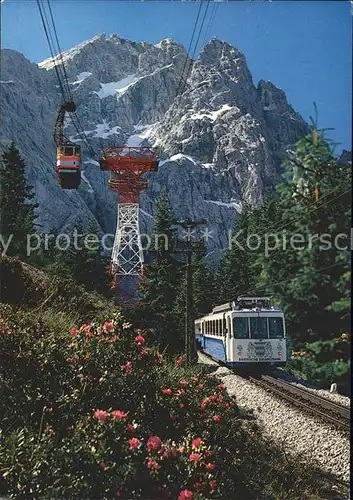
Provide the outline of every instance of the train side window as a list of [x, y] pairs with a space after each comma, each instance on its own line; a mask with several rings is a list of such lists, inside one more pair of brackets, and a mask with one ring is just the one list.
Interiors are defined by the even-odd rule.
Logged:
[[74, 148], [69, 146], [66, 146], [64, 150], [65, 157], [66, 156], [73, 156], [73, 152]]
[[268, 338], [267, 318], [265, 317], [251, 317], [250, 320], [250, 324], [251, 338], [258, 339], [263, 339]]
[[222, 330], [222, 320], [220, 319], [218, 320], [219, 326], [219, 333], [221, 337], [223, 333]]
[[240, 339], [248, 339], [249, 337], [249, 329], [248, 318], [246, 317], [234, 317], [233, 319], [233, 323], [234, 337]]
[[282, 338], [284, 337], [283, 318], [279, 317], [270, 317], [268, 318], [269, 332], [269, 337], [272, 338]]
[[80, 146], [76, 146], [75, 149], [75, 155], [80, 156], [81, 150]]
[[223, 335], [227, 334], [226, 333], [226, 328], [227, 330], [226, 324], [226, 320], [227, 319], [223, 318]]
[[215, 320], [215, 335], [219, 335], [218, 326], [218, 320]]

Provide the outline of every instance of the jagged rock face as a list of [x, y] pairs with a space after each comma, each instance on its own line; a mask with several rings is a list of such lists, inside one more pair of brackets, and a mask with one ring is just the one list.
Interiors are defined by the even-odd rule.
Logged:
[[167, 39], [154, 46], [145, 42], [134, 42], [115, 36], [98, 35], [63, 54], [70, 90], [77, 107], [77, 113], [91, 147], [87, 147], [70, 120], [66, 122], [65, 134], [84, 147], [84, 165], [81, 185], [77, 191], [62, 191], [57, 182], [55, 171], [55, 146], [52, 139], [52, 129], [62, 97], [51, 58], [38, 65], [29, 62], [23, 55], [11, 50], [2, 50], [2, 91], [1, 106], [3, 120], [1, 146], [13, 139], [18, 146], [27, 164], [29, 181], [34, 186], [40, 209], [39, 219], [43, 230], [50, 230], [53, 226], [64, 231], [72, 229], [79, 220], [84, 224], [94, 217], [104, 232], [115, 233], [116, 209], [116, 195], [108, 190], [106, 173], [100, 173], [98, 161], [102, 148], [115, 145], [148, 145], [156, 148], [160, 161], [159, 172], [148, 175], [149, 187], [141, 197], [141, 232], [150, 232], [157, 200], [162, 189], [167, 188], [176, 217], [206, 218], [211, 236], [208, 242], [210, 254], [217, 260], [221, 250], [227, 245], [228, 233], [244, 201], [257, 207], [262, 201], [265, 188], [276, 181], [285, 151], [309, 130], [308, 125], [288, 104], [284, 92], [269, 82], [260, 81], [255, 87], [243, 54], [226, 42], [213, 39], [206, 45], [196, 61], [186, 61], [186, 50], [175, 41]]

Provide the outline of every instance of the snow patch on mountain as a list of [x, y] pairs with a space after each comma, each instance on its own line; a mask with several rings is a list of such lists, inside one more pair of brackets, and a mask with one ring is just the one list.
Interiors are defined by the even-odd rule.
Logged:
[[128, 139], [125, 145], [131, 147], [139, 147], [149, 136], [154, 126], [154, 124], [150, 124], [148, 125], [144, 125], [136, 126], [134, 127], [134, 131], [141, 131], [140, 133], [131, 135]]
[[102, 99], [103, 99], [109, 96], [115, 96], [118, 92], [118, 96], [124, 93], [128, 88], [139, 80], [134, 73], [133, 75], [128, 75], [124, 78], [116, 82], [102, 83], [100, 84], [101, 88], [99, 92], [93, 92], [96, 94]]
[[233, 202], [227, 203], [219, 201], [211, 200], [204, 200], [204, 202], [208, 203], [212, 203], [223, 207], [232, 208], [236, 210], [239, 214], [241, 211], [241, 204], [239, 203]]
[[205, 110], [204, 112], [196, 113], [192, 114], [189, 118], [194, 120], [198, 119], [207, 118], [213, 121], [214, 121], [221, 115], [227, 111], [233, 109], [234, 107], [235, 106], [230, 106], [226, 104], [219, 109], [215, 111], [209, 111]]
[[76, 80], [73, 82], [69, 82], [73, 85], [76, 85], [81, 83], [88, 77], [92, 75], [92, 73], [90, 72], [81, 72], [81, 73], [77, 75]]

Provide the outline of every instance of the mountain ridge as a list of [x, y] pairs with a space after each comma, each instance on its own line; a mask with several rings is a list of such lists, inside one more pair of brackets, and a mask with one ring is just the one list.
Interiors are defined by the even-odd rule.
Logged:
[[[36, 200], [41, 206], [39, 218], [43, 231], [54, 227], [61, 231], [69, 231], [80, 221], [84, 224], [94, 217], [103, 232], [115, 233], [116, 215], [116, 195], [108, 190], [106, 174], [99, 171], [98, 162], [102, 148], [114, 145], [147, 145], [155, 148], [161, 162], [158, 173], [148, 175], [149, 185], [140, 202], [141, 233], [150, 233], [157, 199], [162, 189], [167, 189], [176, 217], [206, 218], [213, 235], [208, 244], [208, 251], [217, 256], [227, 245], [227, 234], [244, 202], [254, 206], [261, 205], [265, 189], [276, 182], [285, 152], [294, 145], [297, 139], [309, 131], [309, 126], [288, 103], [285, 93], [272, 83], [261, 80], [255, 86], [244, 55], [228, 42], [213, 38], [203, 48], [196, 60], [186, 61], [187, 52], [180, 44], [170, 39], [165, 39], [156, 44], [126, 40], [115, 34], [100, 34], [62, 53], [71, 91], [77, 107], [77, 114], [92, 148], [97, 153], [93, 158], [72, 124], [66, 123], [65, 134], [82, 145], [84, 153], [82, 182], [77, 192], [63, 192], [58, 185], [55, 174], [55, 147], [51, 134], [61, 97], [54, 69], [49, 58], [37, 64], [29, 62], [20, 52], [2, 49], [2, 112], [5, 117], [1, 145], [13, 139], [19, 147], [27, 165], [29, 182], [35, 187]], [[180, 79], [184, 67], [189, 68], [186, 81]]]

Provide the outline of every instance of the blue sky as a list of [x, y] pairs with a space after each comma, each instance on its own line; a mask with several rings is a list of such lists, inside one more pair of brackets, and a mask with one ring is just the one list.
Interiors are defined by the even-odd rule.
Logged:
[[[320, 127], [334, 127], [328, 134], [333, 140], [342, 143], [336, 150], [351, 149], [351, 69], [352, 65], [351, 42], [351, 8], [349, 1], [280, 1], [264, 2], [224, 2], [210, 3], [198, 49], [209, 39], [215, 36], [231, 43], [244, 53], [255, 84], [261, 79], [269, 80], [285, 91], [289, 102], [307, 121], [313, 113], [313, 100], [318, 104]], [[62, 50], [67, 49], [100, 33], [114, 33], [132, 40], [156, 43], [165, 38], [173, 38], [188, 48], [200, 2], [165, 1], [69, 0], [50, 0]], [[1, 46], [21, 51], [30, 61], [38, 62], [50, 56], [35, 0], [4, 0], [1, 4], [2, 23]]]

